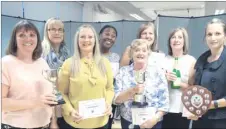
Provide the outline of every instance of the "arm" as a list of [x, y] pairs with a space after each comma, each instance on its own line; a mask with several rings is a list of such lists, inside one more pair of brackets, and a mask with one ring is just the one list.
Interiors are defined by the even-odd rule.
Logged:
[[41, 106], [40, 102], [39, 104], [37, 100], [18, 100], [10, 98], [8, 98], [9, 88], [10, 87], [4, 84], [2, 84], [2, 110], [5, 111], [16, 111], [30, 109], [40, 106]]
[[130, 57], [129, 58], [130, 52], [130, 46], [128, 46], [124, 52], [120, 60], [120, 67], [124, 66], [129, 65]]
[[158, 96], [157, 106], [158, 104], [158, 110], [156, 114], [157, 115], [161, 118], [165, 113], [166, 112], [169, 110], [169, 97], [168, 84], [166, 79], [165, 76], [164, 72], [162, 70], [158, 70], [158, 83], [159, 81], [158, 86], [157, 92]]
[[108, 104], [112, 104], [112, 102], [114, 95], [113, 79], [113, 74], [110, 62], [106, 59], [104, 59], [106, 70], [107, 81], [106, 92], [106, 101]]
[[189, 74], [188, 83], [183, 83], [182, 81], [181, 85], [182, 89], [185, 89], [190, 86], [194, 84], [194, 79], [195, 71], [194, 67], [196, 62], [196, 60], [194, 59], [191, 66], [189, 70]]
[[69, 87], [70, 75], [71, 59], [67, 59], [63, 64], [59, 72], [58, 79], [58, 88], [61, 93], [62, 93], [63, 99], [64, 99], [66, 103], [62, 105], [63, 111], [65, 115], [70, 115], [73, 110], [74, 110], [72, 105], [69, 99]]
[[128, 71], [125, 71], [125, 70], [123, 67], [119, 69], [119, 73], [116, 75], [115, 80], [115, 95], [113, 103], [114, 102], [117, 106], [117, 104], [121, 104], [125, 102], [126, 101], [127, 101], [135, 95], [134, 91], [133, 93], [133, 88], [130, 88], [126, 90], [123, 89], [123, 77], [125, 76], [124, 73]]

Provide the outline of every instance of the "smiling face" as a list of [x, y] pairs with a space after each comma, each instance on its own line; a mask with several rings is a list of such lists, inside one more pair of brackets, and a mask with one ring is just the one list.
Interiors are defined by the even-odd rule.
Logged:
[[103, 32], [102, 33], [101, 35], [100, 33], [100, 44], [102, 48], [102, 49], [106, 49], [109, 50], [114, 44], [116, 40], [116, 33], [114, 29], [109, 27], [110, 28], [105, 28]]
[[144, 39], [148, 40], [148, 45], [151, 46], [154, 42], [155, 39], [154, 28], [150, 26], [149, 27], [142, 31], [140, 35], [141, 40], [142, 39]]
[[33, 30], [27, 30], [23, 28], [22, 28], [16, 32], [16, 36], [17, 50], [18, 54], [21, 53], [33, 53], [37, 45], [38, 40], [36, 32]]
[[48, 37], [51, 43], [55, 45], [60, 45], [61, 42], [62, 44], [64, 37], [64, 28], [63, 23], [62, 23], [59, 21], [51, 21], [49, 24], [47, 30], [48, 28], [47, 32], [48, 30]]
[[148, 56], [149, 53], [148, 46], [146, 43], [140, 43], [138, 44], [132, 48], [132, 56], [134, 63], [138, 63], [136, 64], [141, 63], [146, 63]]
[[79, 33], [78, 43], [79, 49], [81, 53], [86, 53], [93, 52], [93, 51], [95, 44], [95, 38], [94, 33], [91, 28], [82, 28]]
[[177, 31], [172, 35], [172, 37], [170, 39], [170, 45], [173, 51], [178, 50], [183, 50], [183, 47], [185, 42], [183, 34], [181, 30]]
[[226, 37], [223, 26], [221, 25], [223, 24], [217, 23], [212, 23], [214, 24], [210, 24], [207, 26], [206, 33], [206, 40], [207, 44], [210, 49], [218, 49], [224, 46], [224, 43], [226, 39]]

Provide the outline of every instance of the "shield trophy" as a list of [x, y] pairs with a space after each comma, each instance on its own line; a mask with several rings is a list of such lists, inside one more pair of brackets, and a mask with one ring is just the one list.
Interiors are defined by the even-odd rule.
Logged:
[[[58, 69], [47, 69], [49, 70], [44, 70], [42, 71], [42, 75], [43, 75], [45, 79], [52, 83], [53, 89], [53, 95], [54, 93], [57, 99], [58, 104], [57, 105], [65, 104], [65, 102], [62, 95], [57, 89], [56, 85], [58, 76]], [[56, 105], [52, 105], [50, 106], [54, 106]]]
[[181, 99], [183, 104], [188, 111], [197, 116], [201, 116], [207, 112], [211, 104], [212, 99], [212, 95], [210, 91], [207, 89], [203, 87], [198, 85], [194, 85], [189, 87], [183, 91]]

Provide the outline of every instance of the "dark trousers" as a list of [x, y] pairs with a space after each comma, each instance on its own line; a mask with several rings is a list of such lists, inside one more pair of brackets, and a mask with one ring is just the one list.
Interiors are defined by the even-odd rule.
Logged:
[[[137, 125], [132, 125], [132, 122], [130, 122], [126, 120], [122, 117], [121, 118], [121, 125], [122, 129], [132, 129], [130, 128], [135, 129], [139, 129], [141, 128]], [[157, 123], [152, 129], [161, 129], [162, 127], [162, 121], [161, 121]]]
[[186, 117], [182, 117], [182, 113], [167, 113], [169, 114], [164, 115], [163, 119], [162, 128], [165, 129], [189, 129], [190, 119], [189, 121]]
[[[67, 123], [63, 118], [61, 122], [63, 122], [61, 124], [61, 128], [59, 129], [78, 129], [80, 128], [75, 128]], [[94, 129], [107, 129], [107, 123], [105, 126], [98, 128], [91, 128]]]
[[192, 129], [226, 129], [226, 119], [216, 119], [216, 120], [214, 119], [200, 118], [196, 121], [193, 121]]
[[108, 129], [110, 129], [112, 128], [112, 125], [114, 118], [116, 107], [117, 106], [112, 104], [112, 114], [113, 114], [112, 119], [110, 115], [109, 118], [107, 125], [108, 127]]
[[[21, 128], [15, 127], [5, 124], [2, 123], [1, 125], [1, 129], [28, 129], [26, 128]], [[44, 127], [34, 128], [32, 129], [49, 129], [49, 125], [48, 125]]]
[[63, 129], [64, 125], [64, 121], [63, 117], [59, 117], [58, 119], [57, 117], [57, 123], [59, 128], [62, 129]]

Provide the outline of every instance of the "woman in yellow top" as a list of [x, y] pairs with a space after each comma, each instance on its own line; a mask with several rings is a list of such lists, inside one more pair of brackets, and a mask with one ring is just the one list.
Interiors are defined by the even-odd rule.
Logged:
[[[64, 128], [106, 128], [108, 120], [109, 115], [111, 115], [111, 106], [114, 94], [113, 85], [113, 75], [110, 63], [107, 59], [101, 56], [100, 52], [98, 39], [97, 34], [94, 28], [90, 25], [82, 25], [78, 30], [75, 35], [74, 42], [74, 53], [72, 57], [66, 60], [63, 64], [59, 74], [58, 85], [59, 83], [59, 91], [62, 92], [64, 98], [66, 102], [62, 107], [63, 110], [62, 113], [65, 123]], [[82, 106], [81, 102], [88, 101], [89, 100], [97, 99], [100, 101], [104, 99], [103, 106], [100, 106], [102, 104], [96, 104], [98, 105], [103, 108], [102, 112], [102, 116], [91, 118], [84, 118], [84, 113], [88, 113], [88, 111], [85, 112], [79, 111], [79, 105]], [[100, 107], [95, 111], [100, 110]]]

